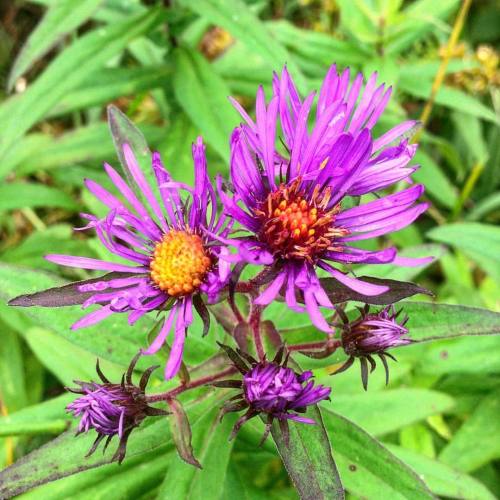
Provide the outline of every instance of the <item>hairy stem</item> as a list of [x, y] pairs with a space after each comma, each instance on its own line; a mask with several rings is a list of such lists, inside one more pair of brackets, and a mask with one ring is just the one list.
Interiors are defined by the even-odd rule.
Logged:
[[300, 344], [288, 345], [287, 348], [290, 351], [297, 351], [308, 350], [323, 349], [325, 348], [332, 352], [333, 352], [342, 345], [341, 340], [331, 340], [333, 341], [325, 340], [327, 341], [307, 343]]
[[179, 394], [188, 390], [196, 388], [214, 381], [218, 379], [234, 373], [237, 371], [235, 367], [230, 367], [215, 374], [199, 378], [180, 385], [175, 388], [165, 392], [148, 396], [146, 396], [146, 402], [154, 402], [165, 401], [171, 399], [175, 397]]
[[252, 302], [250, 315], [249, 320], [249, 324], [251, 328], [253, 333], [253, 337], [256, 350], [259, 360], [262, 361], [265, 359], [265, 353], [262, 340], [261, 329], [261, 316], [263, 308], [262, 306], [257, 305]]

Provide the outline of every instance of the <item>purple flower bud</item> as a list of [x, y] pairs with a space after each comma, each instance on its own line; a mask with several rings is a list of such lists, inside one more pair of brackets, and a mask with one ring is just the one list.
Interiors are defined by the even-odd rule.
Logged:
[[386, 355], [395, 361], [395, 357], [386, 352], [388, 349], [411, 343], [411, 339], [402, 337], [408, 334], [408, 330], [405, 326], [408, 320], [407, 315], [399, 324], [397, 319], [402, 310], [396, 312], [393, 305], [388, 306], [378, 312], [370, 313], [368, 304], [360, 312], [360, 318], [350, 323], [344, 314], [343, 317], [344, 324], [342, 334], [342, 345], [349, 358], [335, 373], [339, 373], [350, 367], [356, 358], [360, 358], [362, 383], [366, 391], [368, 380], [368, 361], [370, 365], [370, 373], [376, 368], [376, 362], [371, 355], [378, 355], [384, 366], [386, 374], [386, 385], [388, 382], [389, 374]]
[[229, 347], [221, 345], [243, 376], [243, 380], [232, 380], [214, 383], [215, 386], [241, 388], [241, 394], [230, 399], [223, 408], [223, 414], [232, 411], [247, 409], [246, 413], [237, 421], [233, 429], [231, 437], [235, 435], [244, 423], [258, 414], [267, 414], [267, 424], [263, 440], [267, 437], [274, 419], [284, 422], [291, 420], [308, 424], [315, 424], [314, 420], [298, 415], [298, 413], [305, 413], [307, 407], [329, 398], [331, 388], [320, 385], [316, 386], [311, 379], [313, 375], [311, 371], [306, 371], [301, 374], [286, 366], [288, 358], [281, 364], [283, 350], [280, 350], [272, 362], [265, 361], [259, 362], [247, 354], [240, 351], [238, 353]]
[[96, 371], [103, 383], [75, 381], [79, 388], [67, 390], [82, 395], [65, 408], [76, 417], [80, 417], [77, 434], [84, 433], [94, 429], [98, 435], [86, 457], [88, 457], [95, 451], [102, 440], [106, 437], [105, 450], [112, 438], [117, 435], [120, 441], [118, 448], [112, 459], [121, 463], [125, 457], [127, 440], [130, 434], [135, 427], [139, 426], [146, 416], [165, 415], [169, 412], [148, 406], [145, 397], [145, 388], [152, 372], [157, 366], [151, 367], [145, 371], [138, 386], [134, 385], [132, 381], [132, 373], [140, 354], [138, 354], [132, 361], [120, 384], [111, 383], [102, 373], [97, 360]]

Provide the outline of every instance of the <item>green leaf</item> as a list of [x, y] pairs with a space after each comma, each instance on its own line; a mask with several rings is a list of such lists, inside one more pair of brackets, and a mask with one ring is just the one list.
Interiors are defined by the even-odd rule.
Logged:
[[65, 406], [75, 399], [75, 395], [67, 393], [56, 398], [45, 401], [41, 403], [24, 408], [9, 415], [4, 417], [0, 417], [0, 436], [23, 435], [49, 433], [54, 433], [59, 434], [69, 427], [69, 417], [65, 412]]
[[195, 499], [218, 500], [223, 492], [226, 474], [234, 441], [228, 442], [231, 429], [236, 419], [236, 414], [229, 414], [220, 422], [218, 417], [219, 413], [218, 407], [206, 412], [196, 425], [192, 424], [193, 432], [193, 447], [203, 468], [201, 470], [191, 465], [181, 462], [175, 461], [169, 469], [160, 489], [157, 499], [181, 498], [187, 500]]
[[405, 312], [410, 318], [408, 323], [409, 335], [412, 340], [419, 342], [470, 335], [487, 335], [500, 334], [500, 314], [489, 310], [464, 306], [441, 304], [404, 302], [400, 304]]
[[9, 414], [18, 410], [27, 405], [27, 399], [23, 361], [23, 356], [21, 343], [19, 338], [15, 331], [11, 329], [9, 325], [0, 320], [0, 327], [2, 338], [0, 345], [0, 401], [4, 411]]
[[415, 452], [392, 444], [384, 444], [390, 451], [401, 460], [413, 468], [426, 482], [433, 493], [442, 497], [459, 498], [465, 500], [494, 500], [495, 496], [478, 480], [439, 461], [426, 457]]
[[197, 14], [207, 19], [210, 23], [224, 28], [246, 45], [251, 51], [260, 55], [264, 60], [268, 61], [275, 70], [279, 71], [283, 65], [287, 64], [288, 68], [293, 75], [300, 92], [307, 91], [307, 84], [301, 72], [286, 50], [269, 32], [266, 27], [242, 0], [200, 0], [195, 3], [188, 0], [182, 0], [178, 3], [192, 10]]
[[229, 139], [232, 128], [237, 122], [237, 116], [227, 98], [230, 92], [224, 81], [214, 70], [210, 64], [197, 52], [187, 49], [177, 48], [174, 54], [176, 68], [173, 83], [175, 95], [178, 103], [191, 120], [200, 130], [206, 140], [226, 161], [229, 157]]
[[427, 193], [434, 199], [447, 208], [453, 208], [457, 200], [457, 194], [456, 189], [436, 162], [428, 155], [420, 149], [417, 152], [414, 158], [415, 163], [420, 164], [420, 168], [411, 176], [415, 181], [424, 185]]
[[[31, 134], [20, 139], [13, 151], [6, 157], [7, 163], [0, 165], [0, 175], [5, 174], [15, 168], [18, 174], [26, 175], [38, 171], [70, 166], [82, 163], [91, 163], [100, 164], [103, 160], [113, 163], [110, 159], [115, 157], [115, 150], [108, 126], [104, 123], [97, 123], [77, 128], [58, 137], [52, 137], [40, 134]], [[147, 125], [138, 127], [152, 146], [157, 144], [163, 137], [165, 132], [162, 127]], [[95, 177], [95, 172], [87, 170], [84, 174]], [[65, 170], [65, 178], [73, 172]], [[79, 187], [83, 182], [83, 175], [78, 181]]]
[[20, 137], [39, 120], [45, 116], [59, 101], [66, 93], [75, 88], [91, 73], [100, 69], [109, 59], [118, 54], [134, 39], [146, 33], [150, 32], [164, 20], [164, 11], [157, 9], [151, 9], [147, 13], [131, 17], [125, 21], [97, 29], [85, 35], [59, 54], [33, 84], [22, 94], [15, 96], [2, 104], [0, 108], [0, 121], [4, 126], [0, 140], [0, 159], [16, 141]]
[[[95, 380], [97, 377], [95, 370], [95, 366], [97, 358], [95, 354], [76, 346], [67, 340], [49, 330], [35, 326], [23, 332], [23, 336], [34, 353], [45, 367], [50, 371], [66, 386], [73, 386], [74, 379], [83, 380]], [[126, 370], [126, 366], [121, 366], [105, 360], [100, 361], [101, 368], [108, 378], [118, 381]], [[64, 357], [59, 354], [64, 352]]]
[[168, 466], [171, 453], [160, 450], [155, 450], [132, 458], [127, 457], [125, 461], [119, 466], [115, 464], [110, 464], [102, 466], [97, 469], [92, 469], [37, 487], [22, 495], [23, 500], [36, 500], [42, 498], [46, 500], [58, 500], [71, 498], [77, 500], [114, 498], [127, 499], [138, 498], [153, 489], [158, 485], [159, 478], [163, 476]]
[[286, 20], [266, 22], [266, 25], [270, 31], [277, 39], [280, 43], [301, 56], [306, 60], [313, 61], [319, 65], [324, 73], [326, 67], [328, 67], [333, 63], [344, 66], [353, 65], [360, 65], [365, 62], [370, 52], [355, 46], [348, 41], [335, 38], [328, 34], [315, 31], [298, 28], [293, 24]]
[[29, 207], [33, 208], [44, 207], [53, 207], [62, 208], [73, 211], [78, 211], [78, 206], [73, 198], [59, 189], [39, 184], [20, 182], [12, 182], [10, 183], [2, 183], [0, 186], [0, 211], [5, 211]]
[[341, 474], [342, 479], [348, 491], [361, 498], [386, 498], [402, 500], [407, 499], [428, 499], [433, 497], [420, 477], [406, 465], [398, 459], [379, 442], [354, 423], [339, 415], [330, 411], [322, 410], [326, 427], [327, 428]]
[[440, 226], [432, 229], [426, 234], [433, 240], [448, 244], [463, 251], [471, 258], [477, 262], [479, 266], [485, 270], [495, 279], [500, 283], [500, 227], [486, 224], [467, 222]]
[[396, 22], [390, 24], [384, 33], [386, 37], [384, 54], [396, 55], [407, 49], [430, 32], [439, 30], [447, 34], [449, 29], [447, 25], [443, 22], [454, 10], [458, 6], [459, 0], [443, 0], [439, 2], [432, 0], [420, 0], [409, 3], [407, 8], [402, 11], [396, 18]]
[[64, 96], [47, 116], [51, 117], [69, 113], [78, 110], [83, 110], [90, 107], [104, 105], [118, 98], [136, 95], [149, 90], [163, 87], [171, 73], [171, 68], [167, 65], [130, 68], [106, 68], [84, 80], [78, 87]]
[[33, 66], [34, 63], [42, 57], [66, 35], [74, 30], [88, 19], [97, 8], [102, 0], [82, 0], [76, 3], [71, 0], [61, 0], [51, 5], [41, 20], [26, 41], [15, 60], [9, 75], [7, 86], [8, 90], [11, 90], [17, 79]]
[[499, 351], [500, 347], [500, 336], [491, 336], [479, 339], [472, 337], [466, 337], [442, 341], [438, 343], [431, 344], [419, 358], [421, 371], [427, 374], [432, 374], [436, 376], [457, 373], [481, 373], [485, 374], [500, 373], [500, 357], [491, 354]]
[[474, 470], [494, 459], [500, 458], [500, 400], [497, 393], [493, 393], [483, 399], [472, 414], [462, 425], [453, 438], [442, 451], [439, 457], [441, 461], [465, 472]]
[[334, 396], [335, 404], [335, 410], [342, 415], [350, 419], [374, 435], [383, 435], [428, 417], [451, 409], [454, 404], [453, 399], [444, 393], [422, 389], [411, 389], [395, 389], [352, 395], [342, 395]]
[[274, 422], [271, 431], [279, 453], [290, 477], [301, 498], [310, 500], [317, 499], [345, 499], [342, 483], [334, 461], [328, 436], [325, 430], [322, 417], [318, 407], [308, 407], [306, 416], [313, 419], [317, 424], [309, 425], [298, 422], [288, 421], [289, 438], [284, 437], [278, 423]]
[[[435, 103], [491, 122], [496, 124], [500, 123], [498, 116], [488, 107], [476, 98], [460, 90], [445, 86], [441, 86], [435, 97]], [[401, 78], [399, 83], [401, 89], [416, 97], [427, 100], [430, 96], [432, 84], [432, 80]]]

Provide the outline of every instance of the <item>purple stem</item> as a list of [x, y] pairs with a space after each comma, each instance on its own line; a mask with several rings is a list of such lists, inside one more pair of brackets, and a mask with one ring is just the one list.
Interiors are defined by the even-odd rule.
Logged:
[[189, 382], [185, 384], [182, 384], [175, 388], [169, 391], [162, 393], [146, 396], [146, 402], [152, 402], [165, 401], [171, 399], [175, 397], [179, 394], [188, 390], [207, 384], [225, 376], [233, 374], [237, 371], [235, 367], [230, 367], [215, 374], [199, 378]]

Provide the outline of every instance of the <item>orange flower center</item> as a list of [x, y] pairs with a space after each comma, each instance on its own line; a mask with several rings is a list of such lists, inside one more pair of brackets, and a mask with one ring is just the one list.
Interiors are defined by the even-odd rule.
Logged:
[[334, 223], [335, 217], [341, 209], [339, 204], [328, 210], [327, 206], [331, 196], [329, 188], [320, 193], [317, 187], [311, 195], [306, 198], [305, 193], [299, 190], [301, 180], [297, 179], [288, 186], [282, 184], [276, 191], [270, 193], [257, 212], [262, 222], [262, 228], [260, 232], [260, 239], [266, 243], [274, 253], [284, 258], [292, 258], [305, 259], [312, 261], [315, 256], [326, 250], [339, 250], [334, 244], [334, 238], [347, 234], [346, 229], [335, 227]]
[[190, 294], [200, 286], [211, 266], [211, 259], [204, 247], [201, 237], [188, 231], [170, 230], [155, 247], [153, 257], [150, 263], [151, 278], [160, 289], [175, 297]]

